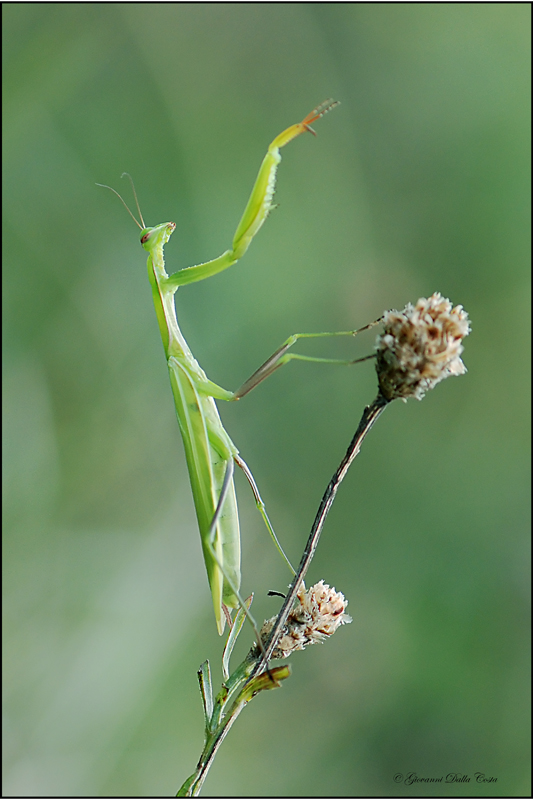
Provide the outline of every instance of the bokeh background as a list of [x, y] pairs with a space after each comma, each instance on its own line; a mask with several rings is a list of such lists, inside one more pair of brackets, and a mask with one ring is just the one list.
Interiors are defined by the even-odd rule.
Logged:
[[[309, 577], [324, 580], [346, 593], [354, 620], [329, 642], [292, 657], [293, 677], [278, 691], [262, 694], [243, 713], [221, 749], [203, 790], [210, 795], [527, 795], [529, 791], [529, 684], [528, 559], [529, 479], [529, 4], [445, 4], [18, 4], [3, 7], [4, 69], [4, 796], [172, 795], [193, 769], [201, 749], [203, 720], [195, 670], [208, 657], [218, 686], [222, 643], [216, 633], [182, 449], [137, 230], [116, 198], [94, 183], [110, 183], [132, 201], [123, 170], [133, 174], [147, 225], [174, 219], [178, 227], [166, 251], [169, 272], [216, 256], [229, 245], [267, 144], [327, 96], [341, 99], [341, 108], [316, 124], [317, 138], [303, 136], [283, 151], [274, 212], [242, 262], [218, 277], [179, 291], [176, 305], [184, 334], [212, 380], [234, 389], [292, 332], [351, 329], [437, 290], [466, 307], [474, 325], [463, 357], [470, 372], [440, 386], [422, 402], [394, 403], [372, 432], [337, 498]], [[363, 407], [376, 394], [373, 366], [369, 363], [353, 368], [296, 364], [277, 374], [243, 401], [220, 409], [226, 426], [255, 474], [276, 529], [297, 562], [322, 493], [353, 433]], [[256, 591], [255, 615], [271, 617], [280, 603], [265, 592], [286, 587], [290, 576], [268, 539], [242, 475], [237, 477], [242, 515], [244, 592]], [[300, 352], [352, 358], [372, 352], [374, 332], [359, 340], [305, 343]], [[392, 776], [411, 772], [421, 777], [469, 775], [470, 783], [406, 786]], [[245, 630], [236, 655], [243, 655], [253, 636]], [[476, 783], [476, 771], [498, 782]]]

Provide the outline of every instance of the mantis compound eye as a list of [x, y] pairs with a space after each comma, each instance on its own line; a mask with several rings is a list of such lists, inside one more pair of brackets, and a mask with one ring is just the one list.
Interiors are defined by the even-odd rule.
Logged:
[[142, 245], [150, 238], [151, 234], [151, 232], [146, 232], [148, 233], [144, 233], [141, 237], [140, 242]]

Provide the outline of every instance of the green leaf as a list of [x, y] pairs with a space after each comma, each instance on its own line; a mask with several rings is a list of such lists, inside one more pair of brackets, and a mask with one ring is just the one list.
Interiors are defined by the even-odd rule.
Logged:
[[213, 696], [209, 662], [207, 659], [201, 666], [197, 673], [203, 702], [205, 721], [206, 740], [209, 733], [211, 720], [213, 712]]

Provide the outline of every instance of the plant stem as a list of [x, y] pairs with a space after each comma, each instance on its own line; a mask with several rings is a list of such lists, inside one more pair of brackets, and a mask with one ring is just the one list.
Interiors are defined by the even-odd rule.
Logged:
[[[178, 792], [176, 797], [196, 797], [200, 791], [218, 750], [232, 725], [249, 701], [259, 692], [266, 689], [276, 688], [280, 686], [280, 681], [290, 676], [290, 669], [289, 665], [280, 666], [263, 673], [254, 679], [250, 677], [257, 659], [253, 647], [244, 660], [225, 683], [216, 698], [209, 725], [206, 728], [206, 734], [204, 748], [194, 773], [184, 783]], [[227, 705], [232, 698], [234, 699], [228, 711], [224, 713]]]
[[233, 709], [231, 714], [225, 719], [223, 724], [217, 730], [206, 742], [203, 752], [199, 761], [195, 772], [183, 785], [177, 793], [176, 797], [196, 797], [200, 792], [211, 765], [219, 748], [233, 723], [246, 704], [247, 700], [243, 700]]
[[264, 648], [264, 652], [251, 673], [250, 680], [266, 666], [277, 644], [295, 600], [301, 584], [304, 579], [313, 557], [327, 516], [335, 498], [336, 493], [350, 466], [359, 452], [363, 440], [390, 401], [379, 392], [374, 401], [365, 408], [357, 429], [345, 455], [327, 487], [321, 501], [305, 548], [298, 569]]

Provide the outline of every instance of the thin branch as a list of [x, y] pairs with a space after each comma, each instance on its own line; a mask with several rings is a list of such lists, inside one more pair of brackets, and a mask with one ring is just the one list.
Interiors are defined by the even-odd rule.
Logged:
[[336, 493], [350, 466], [359, 452], [363, 440], [373, 425], [390, 401], [379, 393], [373, 402], [365, 408], [360, 423], [343, 459], [333, 476], [322, 498], [305, 548], [296, 574], [292, 582], [281, 609], [264, 648], [262, 655], [251, 674], [249, 681], [267, 664], [281, 636], [301, 584], [305, 577], [315, 552], [326, 519], [335, 498]]

